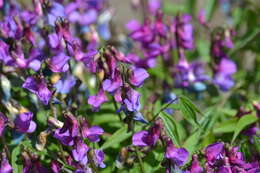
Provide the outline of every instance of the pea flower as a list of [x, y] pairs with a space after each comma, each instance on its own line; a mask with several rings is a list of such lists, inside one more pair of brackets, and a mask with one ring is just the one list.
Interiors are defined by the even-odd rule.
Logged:
[[212, 144], [206, 147], [208, 148], [205, 149], [205, 153], [207, 161], [209, 164], [213, 164], [216, 160], [221, 159], [223, 158], [224, 150], [224, 144], [222, 142], [218, 142], [213, 144]]
[[50, 69], [54, 72], [66, 72], [69, 68], [69, 64], [67, 63], [69, 60], [71, 58], [63, 53], [60, 53], [55, 56], [50, 59], [49, 64]]
[[94, 162], [96, 165], [97, 166], [101, 168], [105, 168], [106, 165], [103, 163], [104, 159], [104, 152], [102, 150], [94, 149], [94, 154], [93, 158]]
[[83, 165], [86, 165], [88, 161], [87, 153], [89, 149], [89, 147], [85, 144], [83, 140], [79, 139], [76, 139], [76, 145], [74, 149], [72, 151], [73, 158], [78, 162]]
[[64, 124], [63, 124], [62, 128], [60, 128], [56, 129], [53, 136], [57, 139], [64, 145], [70, 146], [74, 145], [74, 140], [78, 135], [79, 130], [78, 123], [77, 119], [71, 114], [69, 113], [64, 113], [63, 116], [65, 120]]
[[236, 68], [236, 64], [232, 61], [228, 59], [225, 58], [221, 60], [219, 65], [217, 67], [215, 75], [213, 80], [215, 84], [219, 86], [221, 90], [226, 91], [227, 91], [234, 85], [234, 81], [232, 77], [233, 74], [237, 71]]
[[94, 110], [98, 110], [101, 104], [102, 104], [108, 100], [107, 96], [105, 94], [103, 89], [100, 89], [100, 90], [97, 95], [90, 96], [88, 99], [88, 104], [92, 105]]
[[132, 138], [132, 143], [133, 145], [142, 147], [149, 146], [154, 146], [158, 140], [160, 136], [160, 131], [161, 125], [157, 123], [147, 131], [144, 130], [139, 132], [135, 133]]
[[125, 103], [127, 109], [132, 112], [137, 111], [139, 111], [141, 107], [140, 102], [140, 94], [138, 92], [131, 88], [128, 88], [126, 93], [126, 97], [123, 102], [124, 102], [124, 105]]
[[183, 166], [188, 160], [189, 155], [188, 151], [184, 148], [178, 148], [173, 145], [171, 141], [168, 141], [167, 143], [166, 154], [165, 152], [165, 157], [171, 161], [171, 164], [176, 165], [178, 167]]
[[74, 76], [70, 75], [67, 75], [65, 76], [54, 84], [55, 89], [56, 87], [56, 92], [63, 94], [68, 94], [73, 86], [76, 84], [76, 80]]
[[35, 94], [36, 94], [39, 99], [43, 104], [47, 105], [52, 96], [52, 92], [47, 88], [47, 85], [43, 76], [38, 77], [30, 76], [31, 77], [27, 77], [25, 81], [22, 86], [22, 87], [27, 89], [31, 92]]
[[32, 119], [33, 117], [33, 113], [31, 112], [24, 112], [26, 113], [19, 114], [14, 121], [16, 130], [23, 133], [31, 133], [35, 131], [37, 125], [36, 124]]
[[89, 126], [86, 120], [84, 118], [81, 122], [81, 131], [82, 135], [84, 138], [88, 138], [91, 142], [99, 142], [100, 140], [99, 136], [103, 134], [104, 132], [104, 131], [101, 127], [97, 126], [95, 126], [89, 127]]
[[134, 68], [131, 73], [130, 76], [129, 80], [131, 84], [138, 87], [142, 85], [145, 79], [149, 77], [149, 75], [145, 69], [141, 68]]

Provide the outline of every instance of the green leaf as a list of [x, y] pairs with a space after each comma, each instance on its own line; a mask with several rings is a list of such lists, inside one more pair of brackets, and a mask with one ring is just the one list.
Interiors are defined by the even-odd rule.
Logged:
[[209, 21], [210, 21], [210, 20], [212, 17], [215, 10], [217, 6], [217, 0], [207, 0], [206, 7], [206, 20]]
[[198, 130], [195, 132], [190, 136], [189, 137], [185, 142], [183, 146], [183, 147], [189, 151], [189, 153], [193, 153], [197, 148], [198, 145], [197, 145], [200, 139], [201, 131], [202, 130]]
[[254, 29], [254, 30], [247, 33], [244, 37], [244, 38], [241, 39], [236, 42], [234, 48], [230, 50], [229, 55], [231, 55], [237, 51], [243, 48], [249, 44], [256, 38], [257, 38], [257, 35], [258, 37], [260, 33], [260, 29], [258, 28]]
[[186, 0], [186, 7], [188, 12], [193, 15], [196, 10], [196, 0]]
[[232, 144], [234, 142], [236, 138], [243, 129], [249, 125], [257, 121], [257, 117], [254, 115], [253, 115], [249, 114], [251, 115], [246, 115], [239, 119], [236, 125], [236, 129], [233, 136], [232, 140]]
[[201, 113], [199, 109], [186, 97], [182, 96], [180, 96], [179, 99], [180, 109], [185, 119], [191, 123], [191, 124], [195, 125], [199, 125], [199, 124], [196, 117], [196, 113]]
[[13, 149], [13, 150], [11, 154], [11, 164], [13, 169], [13, 173], [18, 173], [22, 172], [22, 164], [17, 162], [19, 161], [19, 156], [20, 155], [21, 151], [20, 145], [19, 145], [17, 146]]
[[173, 143], [179, 147], [180, 145], [179, 134], [178, 132], [176, 123], [172, 116], [169, 115], [164, 112], [162, 112], [162, 114], [160, 116], [162, 119], [164, 123], [166, 130], [166, 131], [168, 135], [172, 140]]
[[220, 124], [220, 125], [213, 129], [213, 133], [230, 133], [235, 131], [237, 122], [237, 119], [233, 119], [226, 121]]
[[131, 135], [132, 134], [127, 132], [127, 127], [125, 126], [123, 127], [118, 130], [110, 137], [108, 139], [101, 147], [101, 149], [105, 149], [117, 144], [118, 144], [125, 140], [131, 136]]
[[256, 136], [253, 137], [254, 141], [254, 144], [256, 149], [259, 155], [260, 153], [260, 138]]

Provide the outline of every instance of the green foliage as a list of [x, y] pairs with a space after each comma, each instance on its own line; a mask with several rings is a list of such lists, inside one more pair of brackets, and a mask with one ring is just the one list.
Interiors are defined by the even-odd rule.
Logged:
[[258, 118], [254, 115], [249, 114], [251, 115], [246, 115], [239, 119], [236, 125], [234, 133], [232, 140], [232, 144], [233, 143], [241, 131], [246, 127], [251, 124], [257, 121]]
[[167, 133], [172, 140], [172, 141], [175, 145], [179, 147], [180, 145], [180, 139], [179, 135], [176, 121], [174, 120], [172, 116], [171, 116], [166, 113], [162, 112], [162, 114], [160, 116], [162, 119], [164, 123]]

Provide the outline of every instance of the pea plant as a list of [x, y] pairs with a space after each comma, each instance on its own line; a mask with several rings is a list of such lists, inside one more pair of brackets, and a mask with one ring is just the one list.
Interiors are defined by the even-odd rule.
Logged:
[[258, 0], [185, 0], [178, 2], [167, 0], [124, 0], [124, 4], [118, 0], [0, 0], [0, 173], [164, 173], [260, 173], [260, 46], [260, 6]]

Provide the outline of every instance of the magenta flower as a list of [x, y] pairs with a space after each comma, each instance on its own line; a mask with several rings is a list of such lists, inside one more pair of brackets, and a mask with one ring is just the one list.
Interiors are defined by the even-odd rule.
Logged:
[[2, 113], [0, 111], [0, 137], [3, 135], [5, 127], [6, 127], [6, 123], [8, 122], [8, 118]]
[[27, 78], [23, 84], [22, 87], [27, 89], [31, 92], [35, 94], [36, 94], [39, 99], [43, 104], [47, 105], [52, 96], [52, 92], [47, 88], [47, 85], [44, 78], [42, 77], [34, 77], [30, 76], [32, 77], [27, 77]]
[[6, 156], [2, 157], [0, 168], [0, 172], [3, 173], [12, 173], [13, 171], [13, 169], [9, 163], [6, 157], [4, 157]]
[[203, 169], [200, 165], [198, 160], [198, 156], [197, 155], [193, 155], [192, 158], [192, 162], [190, 170], [190, 173], [202, 173], [203, 171]]
[[207, 162], [209, 162], [211, 164], [215, 162], [216, 160], [221, 159], [223, 158], [224, 150], [224, 144], [222, 142], [218, 142], [213, 144], [212, 144], [208, 146], [205, 150], [205, 153]]
[[193, 49], [194, 45], [193, 31], [193, 27], [191, 23], [190, 23], [192, 18], [190, 15], [186, 14], [182, 15], [177, 16], [175, 19], [172, 26], [172, 32], [177, 33], [175, 34], [177, 38], [176, 43], [179, 47], [189, 50]]
[[19, 114], [14, 121], [16, 130], [23, 133], [31, 133], [35, 131], [37, 125], [36, 124], [32, 119], [33, 117], [33, 113], [31, 112], [24, 112], [26, 113]]

